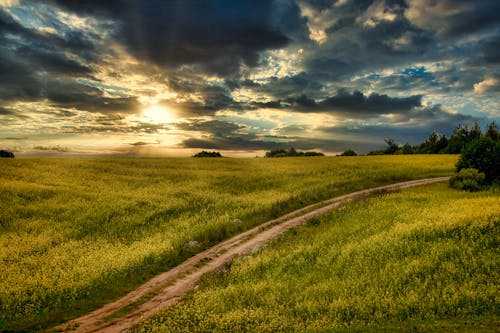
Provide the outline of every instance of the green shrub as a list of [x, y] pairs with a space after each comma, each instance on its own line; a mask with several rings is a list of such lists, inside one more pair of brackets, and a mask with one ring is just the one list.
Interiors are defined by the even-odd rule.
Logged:
[[477, 191], [481, 189], [485, 184], [485, 174], [473, 168], [465, 168], [467, 169], [462, 169], [456, 174], [450, 178], [449, 183], [450, 187], [470, 191]]
[[345, 151], [339, 156], [357, 156], [357, 153], [353, 150], [351, 149], [349, 149]]
[[490, 184], [496, 180], [500, 180], [500, 142], [496, 142], [488, 137], [481, 137], [474, 140], [465, 146], [461, 153], [461, 156], [456, 166], [457, 171], [468, 168], [473, 168], [485, 174], [487, 184]]

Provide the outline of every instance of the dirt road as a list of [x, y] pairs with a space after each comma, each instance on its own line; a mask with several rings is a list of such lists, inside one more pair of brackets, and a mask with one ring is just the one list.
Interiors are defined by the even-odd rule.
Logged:
[[363, 190], [334, 198], [308, 206], [262, 224], [225, 241], [192, 257], [169, 271], [160, 274], [122, 298], [82, 317], [72, 320], [48, 331], [97, 332], [123, 332], [141, 320], [150, 317], [160, 310], [164, 309], [176, 303], [187, 293], [195, 289], [200, 277], [206, 273], [222, 267], [227, 262], [237, 255], [245, 255], [288, 230], [303, 223], [309, 219], [322, 214], [350, 201], [357, 200], [379, 192], [395, 190], [438, 182], [446, 181], [450, 177], [439, 177], [405, 182]]

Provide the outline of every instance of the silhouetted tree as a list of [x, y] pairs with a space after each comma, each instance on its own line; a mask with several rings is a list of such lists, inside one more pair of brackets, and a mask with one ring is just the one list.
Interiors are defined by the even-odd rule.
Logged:
[[398, 151], [397, 153], [400, 154], [413, 154], [415, 153], [415, 149], [409, 144], [407, 143], [401, 147]]
[[393, 139], [386, 139], [384, 140], [388, 146], [385, 150], [384, 153], [385, 154], [394, 154], [398, 151], [399, 147]]
[[223, 156], [218, 152], [214, 151], [215, 152], [207, 151], [202, 151], [194, 155], [193, 156], [193, 157], [202, 158], [208, 157], [213, 158], [218, 158]]
[[324, 153], [320, 152], [310, 151], [309, 152], [305, 152], [304, 155], [305, 156], [324, 156]]
[[288, 150], [288, 151], [283, 149], [273, 150], [266, 152], [265, 157], [285, 157], [306, 156], [324, 156], [324, 154], [320, 152], [313, 152], [315, 151], [308, 152], [304, 152], [298, 151], [294, 148], [293, 147]]
[[13, 152], [11, 152], [4, 150], [0, 150], [0, 158], [14, 158], [15, 156]]
[[499, 141], [500, 139], [500, 135], [499, 131], [495, 122], [493, 122], [488, 125], [488, 126], [485, 133], [485, 136], [490, 138], [495, 141]]
[[447, 152], [448, 140], [445, 135], [442, 135], [435, 132], [432, 132], [426, 140], [417, 147], [417, 152], [423, 154], [435, 154], [440, 153]]

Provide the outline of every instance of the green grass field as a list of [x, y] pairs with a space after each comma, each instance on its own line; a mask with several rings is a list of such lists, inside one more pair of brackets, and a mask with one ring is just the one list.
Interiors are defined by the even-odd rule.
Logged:
[[289, 232], [253, 256], [234, 260], [228, 272], [206, 275], [200, 289], [176, 306], [136, 328], [135, 332], [342, 332], [370, 331], [495, 332], [500, 328], [498, 283], [500, 276], [499, 230], [500, 222], [500, 198], [498, 189], [474, 194], [451, 189], [444, 183], [376, 196], [342, 208]]
[[[333, 196], [373, 186], [411, 179], [452, 174], [456, 156], [442, 155], [423, 156], [385, 156], [336, 158], [323, 157], [272, 159], [5, 159], [0, 161], [0, 329], [30, 330], [54, 324], [87, 312], [126, 293], [159, 272], [167, 270], [192, 254], [238, 232], [299, 207]], [[195, 239], [201, 247], [189, 248], [184, 244]], [[232, 223], [238, 218], [244, 223]]]

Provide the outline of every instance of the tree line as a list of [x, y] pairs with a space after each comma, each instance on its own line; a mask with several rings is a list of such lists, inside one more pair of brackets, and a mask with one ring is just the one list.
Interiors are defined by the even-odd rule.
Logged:
[[324, 154], [320, 152], [310, 151], [305, 152], [301, 151], [298, 151], [293, 147], [288, 150], [281, 149], [273, 150], [266, 152], [265, 157], [269, 158], [272, 157], [287, 157], [306, 156], [324, 156]]
[[385, 141], [387, 145], [386, 149], [370, 151], [367, 155], [382, 155], [405, 154], [460, 154], [465, 147], [472, 142], [482, 137], [488, 138], [496, 142], [500, 141], [500, 134], [497, 126], [494, 121], [487, 126], [485, 131], [483, 133], [477, 123], [469, 127], [465, 125], [458, 125], [453, 132], [450, 137], [433, 131], [424, 142], [413, 146], [407, 143], [407, 144], [400, 146], [392, 139], [386, 139]]

